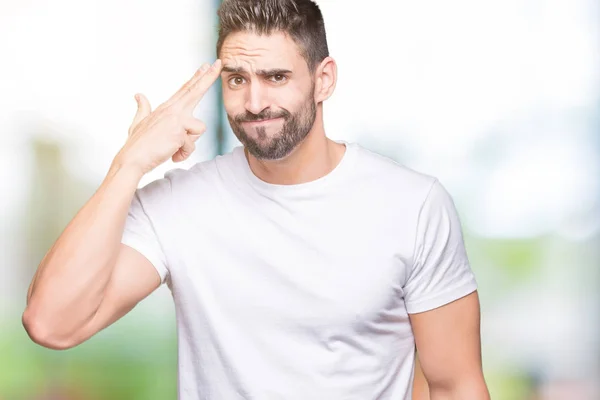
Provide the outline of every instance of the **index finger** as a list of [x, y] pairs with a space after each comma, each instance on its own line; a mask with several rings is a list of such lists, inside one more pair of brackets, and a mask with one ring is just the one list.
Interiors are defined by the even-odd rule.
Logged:
[[188, 88], [192, 86], [211, 66], [211, 65], [207, 63], [203, 63], [200, 68], [197, 69], [192, 77], [166, 101], [160, 106], [169, 106], [175, 103], [187, 92]]
[[189, 108], [193, 109], [198, 103], [211, 86], [212, 86], [219, 77], [222, 69], [222, 63], [220, 59], [217, 59], [208, 70], [198, 77], [188, 86], [183, 91], [183, 93], [179, 101], [184, 108]]

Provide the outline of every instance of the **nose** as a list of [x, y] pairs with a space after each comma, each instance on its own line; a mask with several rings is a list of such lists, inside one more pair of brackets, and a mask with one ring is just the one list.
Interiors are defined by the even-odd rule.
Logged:
[[249, 88], [246, 94], [246, 99], [245, 108], [250, 112], [254, 114], [258, 114], [270, 106], [267, 96], [267, 92], [266, 88], [263, 88], [261, 84], [257, 82], [252, 82], [249, 86]]

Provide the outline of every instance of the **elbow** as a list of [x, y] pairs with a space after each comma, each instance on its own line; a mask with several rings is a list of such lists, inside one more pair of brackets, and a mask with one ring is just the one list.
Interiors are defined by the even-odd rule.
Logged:
[[22, 316], [22, 323], [25, 330], [32, 341], [37, 344], [48, 349], [59, 350], [64, 350], [72, 348], [79, 344], [71, 338], [57, 332], [56, 327], [52, 324], [47, 322], [47, 318], [42, 317], [28, 306]]

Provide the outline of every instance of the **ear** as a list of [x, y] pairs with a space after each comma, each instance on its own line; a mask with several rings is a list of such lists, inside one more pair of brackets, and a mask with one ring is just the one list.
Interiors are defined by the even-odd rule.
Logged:
[[317, 67], [315, 73], [315, 102], [320, 103], [328, 99], [334, 92], [337, 80], [337, 66], [335, 60], [330, 57], [326, 57]]

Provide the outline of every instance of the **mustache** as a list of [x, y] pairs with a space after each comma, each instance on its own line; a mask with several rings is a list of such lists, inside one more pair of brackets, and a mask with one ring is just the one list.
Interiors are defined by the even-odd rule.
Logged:
[[287, 119], [291, 116], [291, 113], [286, 110], [282, 109], [281, 111], [274, 112], [271, 110], [267, 109], [260, 112], [262, 113], [256, 114], [252, 113], [248, 111], [242, 114], [236, 115], [233, 120], [237, 123], [258, 121], [268, 119], [282, 118]]

